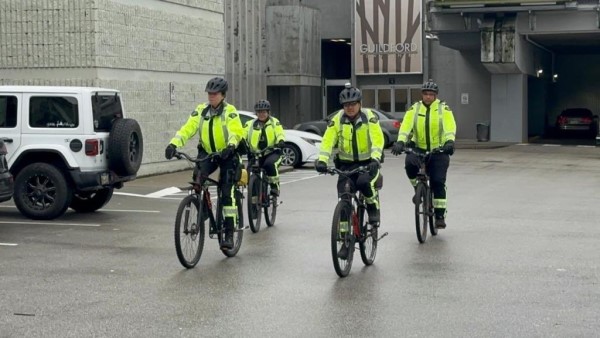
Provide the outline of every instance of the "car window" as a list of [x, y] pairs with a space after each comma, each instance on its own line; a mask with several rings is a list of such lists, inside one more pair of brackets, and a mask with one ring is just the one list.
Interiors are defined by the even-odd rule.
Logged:
[[568, 109], [563, 111], [561, 115], [568, 117], [592, 117], [592, 113], [590, 110], [586, 109]]
[[51, 96], [47, 97], [41, 96], [35, 96], [30, 98], [29, 117], [29, 122], [31, 127], [44, 128], [75, 128], [79, 126], [78, 115], [78, 103], [77, 98], [65, 96]]
[[17, 107], [18, 101], [16, 96], [0, 96], [0, 128], [15, 128], [17, 121]]
[[117, 94], [106, 94], [102, 95], [98, 93], [91, 96], [92, 109], [94, 122], [94, 129], [97, 133], [101, 131], [110, 132], [113, 122], [115, 119], [123, 116], [121, 101]]
[[255, 117], [245, 114], [240, 113], [237, 115], [239, 115], [242, 125], [245, 126], [247, 122], [255, 118]]

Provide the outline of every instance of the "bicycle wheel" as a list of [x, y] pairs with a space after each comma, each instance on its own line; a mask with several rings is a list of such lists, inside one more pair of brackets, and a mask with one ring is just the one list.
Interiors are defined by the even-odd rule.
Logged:
[[[354, 237], [352, 232], [351, 219], [353, 210], [351, 205], [344, 201], [339, 201], [334, 212], [331, 233], [331, 250], [334, 268], [339, 277], [345, 277], [349, 274], [352, 265], [354, 249]], [[339, 258], [338, 254], [343, 245], [346, 245], [348, 253], [346, 259]]]
[[221, 250], [227, 257], [234, 257], [239, 251], [242, 243], [243, 237], [244, 223], [243, 216], [242, 193], [238, 190], [235, 191], [235, 196], [237, 211], [238, 214], [236, 219], [235, 230], [233, 234], [233, 248], [231, 249]]
[[265, 193], [266, 202], [264, 206], [264, 211], [265, 219], [267, 226], [272, 227], [275, 223], [277, 211], [278, 198], [270, 193], [270, 189], [267, 189], [268, 185], [265, 181], [263, 188], [263, 190]]
[[249, 181], [248, 190], [248, 195], [249, 195], [247, 203], [248, 209], [248, 215], [250, 228], [254, 234], [255, 233], [259, 232], [260, 227], [261, 223], [262, 213], [261, 205], [262, 207], [261, 194], [262, 196], [261, 187], [261, 180], [256, 174], [252, 174]]
[[429, 218], [429, 226], [430, 232], [432, 236], [436, 236], [438, 234], [438, 230], [435, 226], [434, 219], [435, 211], [434, 213], [433, 202], [433, 193], [431, 189], [428, 189], [428, 195], [427, 193], [428, 199], [428, 204], [429, 208], [428, 209], [429, 215], [428, 220]]
[[415, 221], [417, 238], [420, 243], [424, 243], [427, 237], [427, 231], [429, 218], [428, 211], [428, 204], [425, 185], [422, 183], [418, 183], [415, 194], [416, 194], [415, 215]]
[[174, 230], [175, 245], [177, 256], [181, 264], [187, 268], [193, 268], [199, 261], [203, 250], [205, 235], [204, 223], [202, 215], [203, 209], [200, 205], [197, 195], [189, 195], [184, 198], [180, 204], [177, 211]]
[[364, 264], [368, 266], [373, 264], [376, 256], [377, 251], [377, 247], [378, 229], [364, 219], [365, 209], [363, 208], [358, 208], [358, 218], [361, 230], [361, 238], [359, 242], [359, 246], [362, 260]]

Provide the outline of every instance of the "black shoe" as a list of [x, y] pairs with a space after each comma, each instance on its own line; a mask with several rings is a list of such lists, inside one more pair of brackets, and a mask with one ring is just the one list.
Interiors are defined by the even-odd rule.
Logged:
[[337, 255], [339, 259], [346, 260], [348, 257], [349, 251], [346, 243], [344, 243], [338, 252]]
[[419, 198], [418, 200], [416, 193], [414, 196], [413, 194], [412, 200], [413, 204], [417, 205], [416, 204], [419, 202]]
[[367, 210], [369, 221], [369, 223], [373, 224], [381, 222], [380, 221], [380, 211], [376, 206], [375, 204], [367, 204]]
[[438, 229], [445, 229], [446, 227], [446, 225], [444, 217], [437, 217], [436, 215], [435, 223], [435, 227]]
[[279, 190], [276, 188], [271, 188], [270, 194], [273, 196], [278, 197], [279, 195]]
[[225, 233], [224, 239], [220, 244], [221, 249], [224, 250], [232, 249], [234, 245], [233, 244], [233, 230], [228, 229]]

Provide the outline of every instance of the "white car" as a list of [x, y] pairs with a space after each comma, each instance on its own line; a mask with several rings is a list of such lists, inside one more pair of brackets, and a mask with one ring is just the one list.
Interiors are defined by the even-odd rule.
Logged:
[[[296, 167], [300, 167], [307, 162], [315, 161], [318, 157], [322, 137], [312, 133], [289, 129], [284, 129], [286, 146], [282, 150], [283, 155], [281, 165]], [[249, 121], [257, 117], [255, 114], [251, 112], [238, 110], [242, 124], [245, 125]]]

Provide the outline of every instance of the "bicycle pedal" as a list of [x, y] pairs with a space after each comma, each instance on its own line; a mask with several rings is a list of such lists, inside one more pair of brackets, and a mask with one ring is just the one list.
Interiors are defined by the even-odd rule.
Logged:
[[216, 235], [217, 234], [209, 234], [209, 238], [211, 239], [215, 239]]
[[249, 225], [247, 225], [238, 230], [239, 231], [241, 231], [246, 230], [250, 228]]
[[384, 232], [386, 233], [383, 233], [380, 237], [375, 240], [378, 241], [380, 240], [388, 235], [388, 232]]

